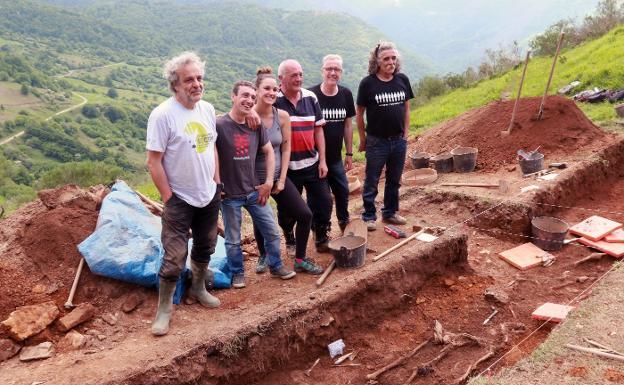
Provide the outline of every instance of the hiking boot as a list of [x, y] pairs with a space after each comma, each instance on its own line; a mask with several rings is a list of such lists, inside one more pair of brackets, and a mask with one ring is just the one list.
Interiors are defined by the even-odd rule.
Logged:
[[296, 241], [294, 233], [292, 231], [286, 232], [288, 231], [284, 231], [284, 234], [286, 246], [286, 254], [292, 259], [294, 259], [296, 255]]
[[265, 272], [267, 268], [267, 260], [266, 255], [262, 255], [258, 257], [258, 259], [256, 267], [256, 274], [261, 274]]
[[396, 213], [391, 216], [386, 218], [382, 218], [383, 222], [395, 225], [405, 225], [407, 222], [406, 218], [403, 217]]
[[161, 336], [167, 334], [169, 330], [169, 325], [173, 308], [173, 297], [176, 286], [176, 281], [168, 281], [161, 278], [159, 281], [159, 286], [158, 290], [159, 296], [158, 303], [158, 307], [155, 319], [152, 324], [151, 331], [154, 336]]
[[366, 226], [368, 231], [374, 231], [377, 229], [376, 225], [376, 221], [374, 220], [365, 220]]
[[287, 280], [292, 278], [297, 274], [293, 271], [286, 269], [283, 265], [279, 267], [281, 268], [275, 269], [270, 269], [270, 273], [271, 277], [275, 278], [279, 278], [283, 280]]
[[235, 288], [243, 288], [246, 286], [245, 283], [245, 279], [244, 274], [234, 274], [232, 278], [232, 287]]
[[294, 264], [295, 272], [302, 272], [314, 275], [318, 275], [323, 273], [324, 269], [320, 266], [316, 264], [312, 260], [308, 259], [300, 259], [302, 260], [297, 259]]
[[189, 297], [196, 299], [203, 307], [215, 308], [220, 305], [220, 300], [206, 291], [206, 277], [208, 274], [208, 263], [199, 263], [195, 261], [191, 261], [192, 283], [191, 287], [188, 292]]

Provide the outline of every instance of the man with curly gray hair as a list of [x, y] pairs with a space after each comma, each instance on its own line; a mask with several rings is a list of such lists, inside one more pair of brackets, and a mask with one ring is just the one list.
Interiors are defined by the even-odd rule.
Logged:
[[188, 294], [205, 307], [219, 307], [220, 301], [206, 291], [205, 282], [208, 264], [215, 249], [217, 238], [217, 223], [220, 204], [221, 186], [218, 170], [218, 156], [215, 144], [217, 137], [215, 111], [212, 105], [202, 99], [204, 88], [203, 80], [204, 64], [195, 53], [186, 52], [171, 59], [165, 64], [163, 73], [173, 95], [153, 110], [147, 124], [147, 165], [153, 181], [159, 192], [164, 205], [161, 236], [164, 254], [159, 274], [159, 297], [157, 314], [152, 325], [152, 334], [157, 335], [167, 334], [171, 317], [173, 297], [177, 280], [185, 266], [188, 250], [188, 235], [191, 228], [193, 236], [193, 245], [191, 253], [192, 284]]
[[[361, 218], [366, 222], [369, 232], [376, 229], [376, 214], [375, 199], [378, 193], [378, 185], [382, 170], [386, 168], [386, 176], [384, 196], [384, 204], [381, 210], [383, 222], [401, 225], [406, 223], [406, 219], [398, 214], [399, 204], [399, 190], [407, 149], [407, 141], [410, 117], [409, 100], [414, 97], [408, 77], [400, 72], [401, 64], [399, 53], [392, 42], [381, 42], [370, 53], [368, 75], [360, 83], [357, 96], [356, 119], [360, 140], [359, 151], [366, 151], [365, 181], [363, 191], [364, 211]], [[363, 119], [366, 112], [366, 125]]]

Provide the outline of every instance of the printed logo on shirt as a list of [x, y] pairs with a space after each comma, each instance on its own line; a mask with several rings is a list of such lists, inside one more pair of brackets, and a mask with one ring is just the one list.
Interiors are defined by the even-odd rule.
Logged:
[[234, 139], [235, 153], [234, 160], [243, 160], [250, 159], [249, 152], [249, 134], [234, 134]]
[[405, 102], [405, 91], [400, 91], [398, 92], [381, 93], [375, 95], [375, 100], [379, 106], [387, 106], [401, 104]]
[[336, 108], [333, 108], [329, 109], [322, 109], [322, 113], [324, 118], [327, 122], [340, 122], [345, 120], [347, 115], [346, 109], [342, 108], [340, 109]]
[[201, 123], [193, 121], [188, 123], [185, 128], [185, 133], [191, 136], [195, 135], [195, 142], [192, 146], [198, 154], [205, 152], [211, 142], [214, 142], [215, 137], [214, 139], [213, 135], [208, 133], [206, 129]]

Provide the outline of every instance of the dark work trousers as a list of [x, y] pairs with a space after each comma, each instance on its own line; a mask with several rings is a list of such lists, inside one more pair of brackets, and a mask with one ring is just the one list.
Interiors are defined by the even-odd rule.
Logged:
[[342, 229], [349, 221], [349, 213], [348, 209], [349, 191], [348, 183], [344, 166], [342, 160], [328, 165], [328, 171], [327, 180], [332, 193], [333, 194], [336, 208], [336, 216]]
[[[306, 248], [309, 237], [312, 219], [312, 213], [310, 209], [302, 198], [300, 193], [290, 179], [286, 178], [284, 185], [284, 189], [279, 193], [271, 196], [277, 202], [278, 218], [278, 224], [284, 229], [283, 218], [287, 218], [285, 231], [293, 231], [292, 221], [296, 225], [295, 232], [296, 258], [301, 259], [306, 259]], [[254, 222], [254, 234], [260, 255], [265, 255], [266, 251], [263, 238], [261, 233], [256, 227]]]
[[199, 263], [209, 263], [211, 255], [214, 253], [217, 240], [217, 223], [220, 204], [220, 197], [221, 191], [218, 187], [211, 202], [203, 208], [193, 207], [174, 194], [165, 204], [162, 219], [162, 228], [161, 239], [165, 253], [159, 273], [159, 277], [169, 281], [177, 281], [185, 266], [188, 250], [189, 229], [192, 229], [193, 245], [191, 252], [191, 259]]
[[[321, 179], [319, 176], [318, 166], [318, 162], [313, 165], [302, 169], [296, 170], [288, 169], [288, 177], [301, 195], [304, 187], [306, 191], [307, 203], [312, 213], [312, 228], [318, 230], [329, 230], [332, 210], [332, 201], [328, 183], [326, 178]], [[278, 214], [281, 226], [286, 231], [293, 228], [294, 222], [287, 213], [278, 210]]]

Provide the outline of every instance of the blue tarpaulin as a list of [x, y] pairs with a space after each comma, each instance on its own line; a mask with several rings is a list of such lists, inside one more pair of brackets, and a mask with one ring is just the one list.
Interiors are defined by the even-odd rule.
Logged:
[[[104, 199], [100, 211], [95, 231], [77, 247], [84, 257], [91, 271], [96, 274], [148, 287], [156, 287], [158, 283], [158, 274], [164, 253], [161, 241], [161, 219], [149, 212], [135, 192], [122, 181], [118, 181], [113, 186], [110, 193]], [[213, 287], [226, 289], [231, 283], [231, 275], [227, 270], [224, 240], [219, 237], [215, 252], [211, 258], [210, 268], [214, 273]], [[185, 269], [178, 282], [174, 299], [174, 303], [179, 303], [183, 293], [186, 280], [189, 270]]]

